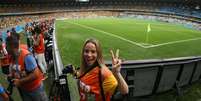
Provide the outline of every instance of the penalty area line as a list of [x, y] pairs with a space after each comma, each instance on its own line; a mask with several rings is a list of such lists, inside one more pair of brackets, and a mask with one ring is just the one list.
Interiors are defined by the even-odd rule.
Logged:
[[178, 43], [188, 42], [189, 41], [200, 40], [201, 38], [194, 38], [192, 39], [182, 40], [170, 42], [160, 44], [148, 46], [145, 48], [153, 48], [161, 46], [173, 44]]

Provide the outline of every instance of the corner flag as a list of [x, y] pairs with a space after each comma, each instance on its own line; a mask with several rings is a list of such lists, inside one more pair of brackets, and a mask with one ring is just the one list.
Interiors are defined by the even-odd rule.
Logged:
[[148, 24], [147, 29], [146, 38], [145, 43], [149, 44], [148, 43], [149, 39], [149, 33], [151, 30], [150, 24]]
[[151, 31], [150, 23], [149, 25], [148, 23], [147, 29], [147, 33]]

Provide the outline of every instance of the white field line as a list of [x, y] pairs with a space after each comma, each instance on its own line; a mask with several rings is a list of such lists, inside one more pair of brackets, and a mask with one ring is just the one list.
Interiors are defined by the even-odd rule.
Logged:
[[93, 30], [99, 32], [100, 32], [107, 35], [118, 38], [122, 40], [130, 43], [138, 46], [144, 48], [146, 48], [146, 46], [144, 46], [136, 42], [126, 39], [122, 37], [108, 32], [98, 29], [84, 25], [76, 23], [68, 22], [68, 23], [77, 25], [87, 29]]
[[[196, 38], [184, 40], [182, 40], [170, 42], [160, 44], [148, 46], [145, 46], [136, 42], [134, 42], [132, 41], [119, 36], [108, 32], [106, 32], [102, 30], [91, 27], [84, 25], [76, 23], [68, 22], [68, 23], [77, 25], [85, 28], [100, 32], [104, 34], [112, 36], [120, 39], [135, 45], [139, 46], [143, 48], [153, 48], [161, 46], [168, 45], [172, 44], [185, 42], [197, 40], [200, 40], [201, 38]], [[66, 20], [65, 22], [67, 22]]]
[[[160, 27], [157, 27], [161, 25], [174, 27], [176, 25], [172, 25], [160, 24], [153, 24], [149, 23], [152, 25], [154, 25], [154, 28], [160, 29], [165, 31], [179, 33], [177, 34], [182, 34], [177, 31], [179, 30], [175, 30], [168, 28], [170, 29], [165, 29], [164, 27], [164, 29]], [[183, 30], [180, 29], [179, 31], [185, 32], [189, 33], [187, 32], [192, 32], [198, 34], [200, 34], [200, 32], [194, 32], [191, 30], [183, 29], [185, 30], [181, 29]], [[147, 23], [136, 23], [134, 24], [143, 25], [147, 25]], [[150, 27], [153, 28], [153, 26]], [[155, 25], [156, 25], [156, 26], [155, 27]], [[184, 27], [184, 26], [183, 25], [183, 27]]]
[[56, 18], [56, 20], [68, 20], [68, 18]]
[[149, 46], [145, 47], [148, 48], [152, 48], [161, 46], [168, 45], [172, 44], [185, 42], [197, 40], [200, 40], [201, 38], [194, 38], [192, 39], [182, 40], [170, 42], [160, 44]]
[[[166, 45], [178, 43], [187, 42], [189, 41], [200, 40], [201, 38], [192, 38], [194, 39], [189, 39], [183, 40], [175, 41], [164, 43], [159, 44], [155, 45], [146, 46], [146, 48], [152, 48]], [[168, 31], [178, 33], [178, 32], [175, 31], [177, 30], [170, 30], [159, 28], [161, 27], [153, 26], [156, 28]], [[181, 33], [179, 33], [179, 34], [180, 34]]]

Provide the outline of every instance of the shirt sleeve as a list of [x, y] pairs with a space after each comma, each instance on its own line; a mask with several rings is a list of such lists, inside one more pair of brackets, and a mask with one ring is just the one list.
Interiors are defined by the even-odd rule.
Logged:
[[37, 64], [35, 58], [34, 59], [33, 55], [27, 55], [25, 58], [25, 62], [26, 70], [29, 72], [33, 71], [37, 66]]
[[108, 68], [104, 68], [103, 72], [104, 72], [103, 76], [104, 74], [103, 88], [105, 93], [108, 93], [113, 94], [118, 84], [117, 80], [116, 79], [109, 69]]
[[0, 85], [0, 94], [1, 94], [5, 92], [3, 87]]

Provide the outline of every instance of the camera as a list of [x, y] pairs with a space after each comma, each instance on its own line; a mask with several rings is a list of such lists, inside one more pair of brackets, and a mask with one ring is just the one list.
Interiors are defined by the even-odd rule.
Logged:
[[72, 64], [70, 64], [66, 66], [65, 67], [62, 71], [63, 74], [71, 73], [75, 72], [73, 71], [73, 67]]
[[6, 65], [1, 67], [2, 71], [2, 73], [6, 75], [10, 74], [10, 72], [9, 65]]
[[8, 80], [9, 84], [7, 88], [7, 93], [10, 95], [12, 95], [14, 85], [13, 82], [13, 78], [11, 77], [7, 77], [7, 82]]

